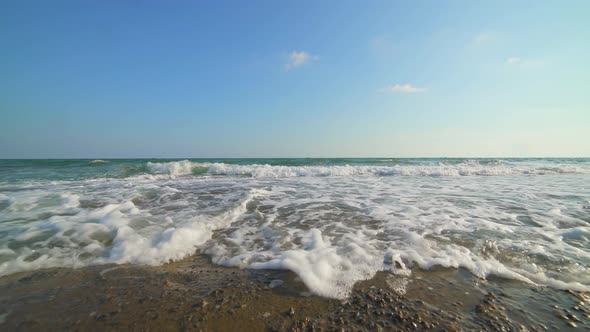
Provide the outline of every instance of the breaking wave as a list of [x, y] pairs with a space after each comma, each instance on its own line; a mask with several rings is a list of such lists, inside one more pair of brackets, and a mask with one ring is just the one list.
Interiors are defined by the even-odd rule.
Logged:
[[[156, 162], [145, 160], [112, 160], [100, 167], [87, 167], [89, 160], [76, 161], [7, 161], [12, 168], [4, 173], [5, 178], [12, 176], [13, 182], [0, 183], [0, 275], [51, 267], [74, 267], [108, 263], [123, 263], [156, 265], [186, 257], [198, 252], [207, 254], [215, 264], [255, 269], [285, 269], [293, 271], [313, 294], [335, 298], [346, 298], [357, 281], [371, 278], [379, 271], [389, 271], [397, 275], [410, 275], [415, 268], [428, 270], [435, 267], [464, 268], [480, 278], [498, 276], [531, 284], [581, 291], [590, 291], [590, 189], [587, 185], [590, 174], [588, 161], [562, 160], [414, 160], [408, 161], [386, 160], [363, 164], [340, 160], [332, 164], [321, 161], [296, 160], [259, 162], [236, 160], [201, 162], [182, 160]], [[23, 175], [36, 168], [47, 173], [45, 180]], [[76, 172], [89, 175], [65, 179], [57, 175]], [[122, 176], [105, 176], [109, 171]]]
[[[201, 245], [210, 240], [215, 230], [227, 227], [237, 220], [246, 212], [248, 203], [255, 198], [265, 194], [264, 190], [252, 189], [236, 201], [237, 204], [217, 216], [195, 214], [185, 220], [176, 220], [171, 217], [159, 218], [141, 209], [131, 201], [110, 204], [92, 209], [80, 207], [79, 195], [64, 194], [50, 196], [51, 200], [44, 209], [39, 207], [39, 201], [47, 201], [48, 197], [31, 196], [24, 199], [18, 207], [9, 207], [7, 212], [17, 216], [35, 211], [54, 215], [50, 218], [13, 226], [5, 224], [0, 227], [0, 231], [11, 232], [13, 243], [19, 243], [23, 245], [13, 248], [0, 245], [0, 258], [5, 258], [0, 264], [0, 276], [22, 271], [53, 267], [75, 267], [111, 263], [126, 263], [156, 265], [172, 260], [178, 260], [195, 253]], [[138, 220], [153, 221], [151, 225], [138, 227]], [[6, 197], [0, 196], [0, 200], [7, 201]], [[165, 190], [175, 192], [171, 187]]]
[[319, 177], [339, 176], [343, 177], [366, 176], [428, 176], [432, 177], [473, 176], [539, 175], [582, 173], [590, 173], [590, 166], [566, 164], [542, 164], [526, 163], [518, 164], [499, 161], [482, 163], [478, 161], [467, 161], [456, 164], [446, 164], [442, 162], [434, 164], [377, 166], [371, 165], [285, 166], [280, 165], [254, 164], [242, 165], [223, 163], [200, 163], [185, 160], [169, 162], [147, 162], [147, 169], [151, 174], [160, 175], [167, 175], [171, 177], [194, 175], [208, 175], [247, 176], [255, 178]]

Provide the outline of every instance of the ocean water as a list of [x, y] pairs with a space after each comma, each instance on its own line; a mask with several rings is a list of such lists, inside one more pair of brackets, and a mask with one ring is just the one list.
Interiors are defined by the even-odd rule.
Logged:
[[254, 269], [287, 269], [295, 272], [313, 294], [345, 299], [355, 282], [373, 277], [378, 270], [409, 276], [415, 268], [427, 270], [437, 266], [466, 269], [480, 278], [495, 276], [561, 289], [590, 291], [590, 159], [382, 159], [234, 159], [198, 160], [0, 160], [0, 275], [51, 267], [75, 267], [111, 263], [123, 263], [156, 265], [200, 253], [208, 255], [215, 264]]

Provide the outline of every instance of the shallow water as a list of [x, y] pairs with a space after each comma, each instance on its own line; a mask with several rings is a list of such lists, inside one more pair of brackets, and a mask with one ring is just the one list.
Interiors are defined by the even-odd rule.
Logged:
[[412, 268], [430, 269], [437, 266], [466, 269], [479, 278], [494, 276], [563, 289], [590, 291], [590, 159], [476, 159], [384, 159], [151, 160], [0, 160], [0, 275], [49, 267], [74, 267], [111, 263], [123, 263], [157, 265], [201, 252], [207, 254], [215, 264], [256, 269], [287, 269], [295, 272], [313, 294], [344, 299], [358, 281], [371, 278], [380, 270], [399, 275], [411, 274]]

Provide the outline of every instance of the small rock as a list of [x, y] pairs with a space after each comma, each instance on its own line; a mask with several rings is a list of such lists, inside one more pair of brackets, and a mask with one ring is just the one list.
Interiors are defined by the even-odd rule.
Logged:
[[273, 280], [272, 280], [269, 285], [270, 288], [274, 288], [280, 286], [284, 283], [283, 280], [277, 279]]

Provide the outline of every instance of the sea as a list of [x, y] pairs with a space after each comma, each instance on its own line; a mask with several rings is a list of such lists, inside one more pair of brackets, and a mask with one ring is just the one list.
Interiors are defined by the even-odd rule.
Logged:
[[53, 267], [77, 268], [94, 265], [111, 264], [159, 265], [198, 254], [205, 255], [216, 265], [255, 269], [280, 269], [293, 271], [312, 294], [344, 300], [356, 282], [373, 278], [378, 271], [407, 276], [417, 269], [427, 271], [437, 267], [466, 270], [478, 278], [500, 277], [529, 284], [574, 291], [590, 291], [590, 158], [478, 159], [446, 158], [409, 159], [387, 158], [355, 159], [186, 159], [0, 160], [0, 276]]

